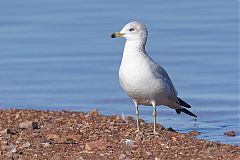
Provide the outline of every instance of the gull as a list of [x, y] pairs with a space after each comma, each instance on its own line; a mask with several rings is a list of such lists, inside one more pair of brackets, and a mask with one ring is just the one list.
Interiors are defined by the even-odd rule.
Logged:
[[167, 106], [172, 109], [175, 109], [177, 114], [179, 114], [182, 112], [193, 117], [197, 117], [197, 116], [185, 108], [192, 108], [189, 104], [185, 102], [177, 96], [178, 94], [168, 74], [163, 67], [162, 67], [149, 56], [146, 51], [145, 47], [147, 40], [148, 33], [145, 25], [137, 21], [133, 21], [125, 25], [120, 32], [116, 32], [111, 35], [111, 38], [124, 37], [126, 40], [119, 72], [119, 78], [120, 84], [123, 89], [130, 98], [134, 103], [136, 110], [136, 114], [137, 132], [140, 128], [139, 123], [139, 112], [138, 105], [153, 106], [153, 129], [154, 135], [156, 132], [156, 106], [163, 105]]

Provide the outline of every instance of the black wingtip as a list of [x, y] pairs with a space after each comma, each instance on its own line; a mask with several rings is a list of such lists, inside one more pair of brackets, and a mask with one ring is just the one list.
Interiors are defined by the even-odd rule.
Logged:
[[176, 113], [179, 114], [181, 113], [181, 109], [176, 109]]
[[176, 113], [179, 114], [182, 112], [190, 116], [192, 116], [197, 118], [197, 116], [195, 114], [184, 108], [180, 109], [176, 109]]
[[178, 97], [178, 101], [180, 105], [187, 108], [191, 108], [191, 106], [187, 103]]

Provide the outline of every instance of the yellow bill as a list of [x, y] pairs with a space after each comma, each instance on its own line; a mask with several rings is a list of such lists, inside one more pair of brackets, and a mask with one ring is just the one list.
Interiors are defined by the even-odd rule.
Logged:
[[116, 32], [112, 34], [111, 37], [112, 38], [116, 38], [121, 37], [125, 34], [123, 34], [119, 32]]

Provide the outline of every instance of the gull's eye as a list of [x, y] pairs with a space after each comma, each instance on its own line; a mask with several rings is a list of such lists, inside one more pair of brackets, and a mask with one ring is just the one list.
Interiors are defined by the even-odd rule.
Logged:
[[130, 32], [134, 31], [134, 28], [130, 28], [129, 30]]

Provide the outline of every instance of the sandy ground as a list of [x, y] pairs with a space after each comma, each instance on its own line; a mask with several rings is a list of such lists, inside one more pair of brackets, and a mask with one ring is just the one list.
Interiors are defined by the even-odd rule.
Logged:
[[25, 110], [11, 109], [9, 110], [0, 110], [0, 159], [39, 160], [43, 159], [58, 160], [112, 159], [117, 159], [121, 160], [134, 159], [151, 159], [155, 160], [182, 159], [202, 160], [205, 159], [223, 159], [240, 160], [240, 146], [236, 146], [196, 139], [193, 137], [199, 134], [195, 131], [186, 134], [176, 132], [172, 129], [166, 129], [158, 123], [157, 130], [159, 134], [155, 135], [152, 134], [152, 124], [145, 123], [142, 119], [140, 122], [141, 128], [141, 132], [136, 132], [135, 122], [133, 117], [123, 117], [115, 115], [111, 116], [105, 116], [101, 115], [95, 110], [88, 113], [61, 111], [47, 111]]

